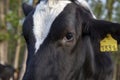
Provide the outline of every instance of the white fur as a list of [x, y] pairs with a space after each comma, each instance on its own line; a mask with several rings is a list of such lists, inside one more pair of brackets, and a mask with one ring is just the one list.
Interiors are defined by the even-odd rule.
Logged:
[[36, 7], [35, 14], [34, 12], [33, 19], [33, 25], [34, 23], [33, 27], [33, 31], [35, 36], [36, 41], [35, 46], [35, 53], [36, 53], [40, 46], [43, 42], [47, 36], [49, 32], [51, 25], [55, 19], [63, 10], [65, 6], [69, 3], [71, 2], [66, 0], [66, 1], [63, 0], [62, 2], [62, 0], [54, 4], [51, 4], [51, 5], [47, 3], [47, 4], [44, 2], [40, 2]]

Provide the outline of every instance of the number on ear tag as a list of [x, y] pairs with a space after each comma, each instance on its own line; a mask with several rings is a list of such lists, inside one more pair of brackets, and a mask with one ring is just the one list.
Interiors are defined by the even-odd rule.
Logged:
[[116, 40], [113, 38], [112, 38], [111, 34], [107, 34], [107, 35], [104, 39], [100, 41], [100, 51], [103, 52], [117, 51], [118, 51], [118, 49], [117, 40]]

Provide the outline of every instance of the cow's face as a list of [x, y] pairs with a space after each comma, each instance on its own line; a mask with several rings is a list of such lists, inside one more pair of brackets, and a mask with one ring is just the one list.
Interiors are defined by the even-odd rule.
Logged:
[[[36, 6], [36, 8], [32, 10], [33, 9], [31, 7], [25, 12], [27, 16], [23, 25], [23, 33], [27, 43], [28, 49], [28, 53], [29, 55], [28, 60], [29, 58], [28, 64], [32, 62], [30, 71], [32, 71], [32, 73], [29, 73], [29, 80], [32, 79], [36, 80], [40, 79], [43, 80], [47, 80], [48, 77], [51, 77], [52, 80], [56, 80], [61, 77], [64, 79], [68, 77], [67, 76], [70, 76], [69, 78], [73, 77], [71, 76], [70, 75], [76, 74], [74, 73], [76, 72], [72, 71], [75, 67], [76, 70], [80, 69], [80, 67], [83, 63], [85, 58], [84, 59], [85, 55], [84, 47], [86, 50], [85, 45], [86, 44], [84, 41], [82, 37], [83, 27], [81, 26], [85, 25], [85, 23], [83, 19], [88, 18], [88, 19], [93, 17], [92, 14], [89, 9], [81, 4], [80, 5], [73, 3], [69, 1], [59, 1], [59, 2], [52, 5], [42, 2]], [[30, 10], [31, 10], [33, 11], [27, 15]], [[23, 5], [24, 7], [28, 7], [29, 6]], [[77, 64], [80, 63], [82, 64]]]
[[[84, 80], [83, 75], [85, 74], [87, 75], [83, 68], [83, 64], [87, 64], [87, 67], [89, 71], [88, 75], [91, 76], [91, 73], [94, 72], [94, 66], [93, 68], [94, 60], [93, 55], [94, 51], [92, 46], [95, 46], [94, 42], [95, 40], [97, 41], [96, 37], [92, 36], [92, 35], [96, 34], [96, 36], [101, 38], [101, 35], [106, 34], [111, 31], [109, 31], [105, 29], [101, 29], [104, 28], [105, 27], [100, 25], [106, 24], [104, 25], [107, 26], [113, 24], [108, 22], [100, 21], [95, 20], [93, 15], [91, 11], [89, 10], [88, 5], [85, 6], [86, 2], [83, 6], [84, 1], [82, 2], [77, 2], [77, 0], [75, 0], [75, 2], [65, 0], [65, 1], [60, 0], [56, 1], [53, 3], [49, 2], [53, 0], [49, 0], [47, 3], [43, 1], [42, 1], [34, 8], [31, 7], [24, 4], [23, 7], [24, 12], [26, 16], [26, 18], [23, 25], [23, 34], [25, 38], [27, 44], [28, 50], [28, 61], [26, 73], [24, 77], [24, 80], [70, 80], [74, 79], [75, 80], [79, 79]], [[93, 39], [93, 42], [91, 42], [91, 39]], [[100, 33], [99, 32], [101, 33], [97, 35], [96, 33]]]

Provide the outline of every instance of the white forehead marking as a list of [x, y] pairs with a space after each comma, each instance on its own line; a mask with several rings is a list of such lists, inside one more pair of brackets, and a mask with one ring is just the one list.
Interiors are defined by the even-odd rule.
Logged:
[[69, 3], [70, 3], [72, 2], [65, 0], [67, 1], [64, 0], [62, 1], [58, 1], [58, 2], [54, 4], [53, 3], [51, 7], [50, 4], [45, 4], [44, 2], [40, 2], [36, 7], [36, 9], [33, 16], [33, 32], [36, 40], [35, 45], [35, 53], [36, 53], [40, 46], [43, 42], [47, 36], [49, 32], [49, 30], [51, 26], [51, 25], [55, 19], [63, 10], [65, 6]]
[[82, 6], [90, 10], [91, 14], [92, 14], [93, 18], [96, 18], [91, 9], [90, 8], [90, 7], [86, 1], [87, 0], [77, 0]]

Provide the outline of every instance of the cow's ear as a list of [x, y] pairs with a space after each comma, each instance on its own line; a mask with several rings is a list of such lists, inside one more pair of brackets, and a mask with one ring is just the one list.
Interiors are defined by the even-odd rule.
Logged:
[[110, 34], [120, 42], [120, 24], [119, 23], [115, 23], [107, 21], [101, 20], [99, 20], [93, 19], [89, 21], [87, 27], [85, 28], [89, 30], [85, 30], [91, 33], [95, 33], [93, 34], [91, 35], [98, 35], [102, 37], [104, 37], [108, 34]]
[[22, 6], [23, 11], [25, 16], [27, 16], [33, 9], [33, 7], [25, 3], [23, 3]]

